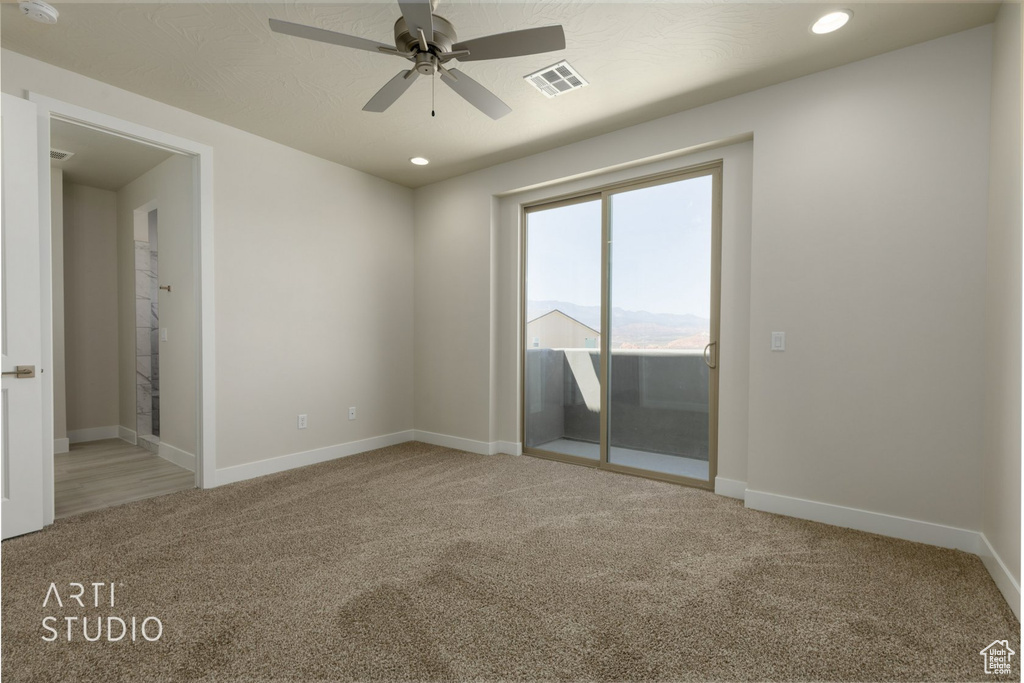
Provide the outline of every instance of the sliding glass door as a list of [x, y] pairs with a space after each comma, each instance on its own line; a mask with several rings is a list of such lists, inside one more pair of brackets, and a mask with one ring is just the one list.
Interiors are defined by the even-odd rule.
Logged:
[[708, 482], [710, 461], [711, 367], [714, 363], [713, 318], [712, 266], [714, 175], [709, 174], [610, 193], [610, 236], [609, 275], [610, 343], [608, 385], [608, 462], [617, 465]]
[[714, 479], [716, 458], [720, 235], [720, 164], [713, 164], [686, 172], [608, 188], [583, 197], [527, 208], [525, 216], [523, 441], [525, 453], [709, 487]]
[[529, 214], [526, 247], [526, 296], [524, 353], [524, 448], [539, 449], [571, 459], [599, 460], [601, 392], [599, 377], [601, 363], [600, 338], [602, 290], [601, 283], [602, 201], [600, 195], [564, 202]]

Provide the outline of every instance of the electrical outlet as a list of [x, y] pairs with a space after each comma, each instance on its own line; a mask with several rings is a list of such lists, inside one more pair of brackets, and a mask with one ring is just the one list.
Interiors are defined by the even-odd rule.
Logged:
[[306, 429], [308, 425], [307, 414], [299, 414], [297, 421], [297, 429]]
[[348, 419], [351, 420], [355, 420], [356, 418], [356, 407], [350, 407], [348, 413]]

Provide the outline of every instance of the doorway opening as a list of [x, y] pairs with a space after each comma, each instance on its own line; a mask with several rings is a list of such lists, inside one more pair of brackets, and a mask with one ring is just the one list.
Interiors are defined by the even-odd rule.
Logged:
[[712, 488], [717, 466], [717, 407], [721, 240], [721, 161], [682, 171], [625, 183], [558, 200], [524, 207], [523, 236], [522, 441], [527, 454], [707, 488]]
[[55, 117], [50, 124], [51, 162], [50, 174], [54, 367], [54, 514], [62, 517], [197, 486], [197, 315], [194, 291], [196, 262], [194, 258], [195, 166], [189, 156]]

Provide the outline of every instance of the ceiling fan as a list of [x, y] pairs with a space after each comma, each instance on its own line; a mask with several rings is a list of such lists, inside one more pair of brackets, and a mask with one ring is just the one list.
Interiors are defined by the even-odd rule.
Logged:
[[453, 60], [476, 61], [529, 55], [565, 49], [564, 29], [558, 25], [507, 32], [459, 42], [454, 27], [445, 19], [433, 13], [435, 0], [407, 0], [398, 2], [402, 15], [394, 25], [395, 46], [332, 31], [275, 19], [269, 19], [270, 27], [274, 32], [336, 45], [405, 58], [414, 64], [411, 68], [400, 72], [379, 90], [363, 107], [363, 111], [384, 112], [411, 86], [418, 76], [439, 73], [441, 80], [465, 100], [495, 120], [511, 112], [511, 108], [490, 91], [457, 68], [449, 68], [445, 65]]

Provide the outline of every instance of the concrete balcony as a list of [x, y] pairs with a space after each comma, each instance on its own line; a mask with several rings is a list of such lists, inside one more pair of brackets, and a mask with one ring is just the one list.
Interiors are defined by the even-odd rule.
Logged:
[[[707, 480], [709, 436], [709, 372], [701, 350], [650, 350], [616, 349], [611, 351], [610, 386], [610, 462]], [[525, 422], [525, 446], [596, 459], [600, 418], [599, 351], [595, 349], [531, 349], [526, 351]]]

